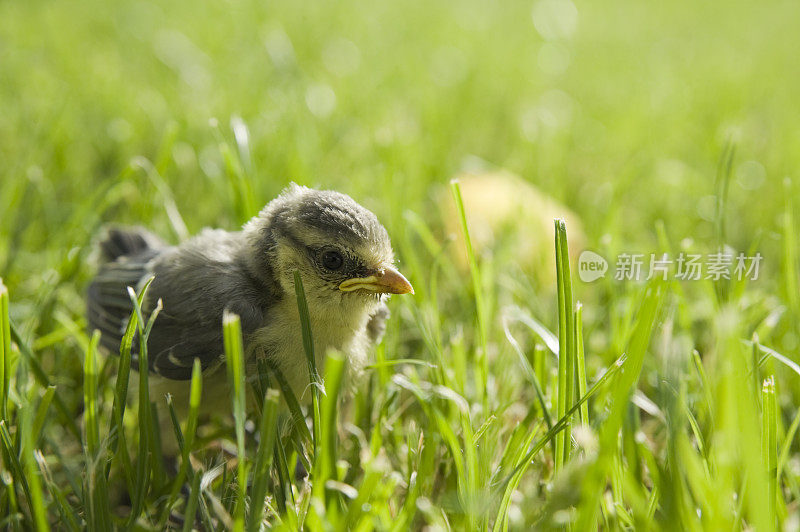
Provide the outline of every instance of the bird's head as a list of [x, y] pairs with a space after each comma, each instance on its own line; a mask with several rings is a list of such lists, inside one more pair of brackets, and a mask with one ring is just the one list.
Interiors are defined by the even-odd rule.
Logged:
[[374, 214], [357, 203], [347, 195], [332, 191], [321, 191], [293, 185], [266, 206], [262, 212], [245, 226], [246, 233], [263, 269], [269, 269], [269, 275], [285, 293], [294, 294], [294, 270], [300, 272], [310, 310], [335, 311], [335, 307], [367, 308], [379, 301], [383, 295], [413, 293], [412, 284], [393, 266], [394, 256], [387, 232]]

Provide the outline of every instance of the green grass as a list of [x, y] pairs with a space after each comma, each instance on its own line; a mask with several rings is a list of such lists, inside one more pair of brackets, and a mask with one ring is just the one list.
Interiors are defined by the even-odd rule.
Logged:
[[[799, 152], [796, 2], [639, 4], [628, 0], [374, 3], [351, 0], [303, 6], [294, 2], [162, 3], [157, 2], [0, 2], [0, 351], [0, 529], [181, 529], [204, 528], [337, 530], [492, 529], [798, 530], [800, 507], [800, 309], [797, 213]], [[387, 333], [360, 382], [346, 382], [346, 353], [313, 353], [312, 328], [303, 320], [313, 404], [302, 405], [275, 367], [246, 367], [236, 317], [226, 320], [225, 335], [232, 389], [229, 426], [204, 422], [199, 411], [207, 384], [195, 366], [188, 417], [180, 417], [167, 398], [148, 394], [147, 375], [129, 371], [133, 334], [145, 336], [155, 317], [135, 311], [119, 353], [102, 354], [84, 316], [86, 286], [95, 269], [91, 242], [106, 223], [142, 224], [174, 243], [208, 226], [236, 229], [291, 181], [345, 191], [376, 213], [390, 233], [401, 267], [417, 294], [394, 298]], [[556, 222], [556, 244], [536, 251], [558, 267], [545, 274], [519, 262], [509, 243], [534, 229], [522, 224], [506, 224], [491, 251], [479, 247], [462, 190], [450, 180], [463, 170], [508, 168], [576, 212], [585, 230]], [[614, 257], [620, 253], [714, 253], [722, 246], [763, 257], [757, 281], [613, 281]], [[581, 283], [567, 239], [611, 259], [606, 279]], [[174, 468], [164, 462], [159, 442], [167, 438], [155, 404], [167, 406], [180, 449]], [[461, 233], [448, 234], [441, 212], [456, 212]], [[303, 286], [295, 282], [299, 313], [306, 317]], [[140, 396], [126, 400], [130, 379], [139, 379]], [[294, 479], [298, 462], [310, 473], [307, 482]], [[456, 241], [466, 243], [467, 257], [455, 257]]]

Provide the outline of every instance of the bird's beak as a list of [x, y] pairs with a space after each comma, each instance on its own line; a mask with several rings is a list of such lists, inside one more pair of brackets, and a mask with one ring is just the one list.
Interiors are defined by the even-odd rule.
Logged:
[[343, 282], [339, 285], [339, 289], [346, 292], [362, 289], [377, 293], [396, 294], [414, 294], [414, 289], [407, 279], [397, 270], [389, 266], [385, 266], [366, 277], [349, 279]]

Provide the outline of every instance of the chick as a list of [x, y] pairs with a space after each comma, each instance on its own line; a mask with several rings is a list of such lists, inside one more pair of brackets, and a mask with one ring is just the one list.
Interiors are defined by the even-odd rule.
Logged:
[[[117, 353], [133, 307], [126, 287], [141, 288], [148, 278], [154, 277], [145, 297], [143, 311], [150, 313], [160, 299], [163, 309], [156, 319], [148, 341], [148, 364], [151, 398], [161, 404], [165, 393], [172, 393], [179, 415], [186, 412], [193, 361], [199, 358], [204, 376], [202, 413], [229, 413], [231, 405], [224, 356], [222, 321], [225, 310], [240, 316], [245, 346], [247, 376], [255, 376], [257, 357], [262, 356], [285, 376], [297, 397], [308, 397], [308, 373], [294, 286], [294, 271], [301, 275], [307, 299], [318, 367], [323, 367], [325, 354], [331, 347], [346, 354], [351, 376], [363, 369], [370, 347], [381, 339], [389, 313], [386, 303], [389, 294], [414, 294], [410, 282], [394, 268], [394, 256], [387, 232], [375, 215], [344, 194], [292, 185], [237, 232], [207, 229], [179, 246], [169, 246], [143, 229], [111, 229], [99, 246], [105, 261], [88, 289], [88, 320], [91, 328], [101, 330], [101, 345]], [[133, 367], [138, 370], [138, 341], [133, 342]], [[159, 415], [163, 423], [169, 416]]]

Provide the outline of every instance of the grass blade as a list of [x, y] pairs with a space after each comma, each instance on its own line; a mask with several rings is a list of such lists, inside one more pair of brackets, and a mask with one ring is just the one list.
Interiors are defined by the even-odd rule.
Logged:
[[36, 435], [36, 439], [33, 443], [33, 447], [38, 446], [38, 442], [42, 435], [47, 418], [50, 406], [56, 390], [56, 386], [47, 387], [38, 407], [36, 415], [34, 419], [31, 434]]
[[104, 457], [100, 443], [98, 409], [98, 382], [97, 349], [100, 338], [100, 331], [94, 331], [85, 355], [84, 366], [84, 417], [85, 433], [84, 448], [86, 464], [86, 471], [85, 480], [86, 484], [85, 493], [88, 494], [87, 521], [92, 528], [99, 530], [107, 530], [111, 528], [111, 516], [107, 491]]
[[486, 304], [480, 268], [472, 245], [462, 196], [458, 180], [453, 179], [450, 183], [452, 192], [455, 202], [465, 243], [472, 281], [476, 307], [478, 327], [480, 342], [480, 349], [477, 359], [477, 369], [475, 382], [477, 394], [485, 403], [487, 399], [486, 394], [486, 388], [488, 376], [488, 309]]
[[542, 387], [536, 374], [522, 350], [519, 344], [513, 336], [508, 326], [509, 316], [504, 314], [502, 321], [503, 330], [508, 341], [517, 354], [525, 374], [533, 386], [548, 429], [552, 427], [552, 422]]
[[[131, 313], [120, 346], [120, 353], [112, 411], [113, 415], [109, 429], [109, 453], [113, 455], [120, 451], [122, 465], [126, 478], [130, 483], [134, 477], [130, 457], [125, 443], [124, 424], [124, 419], [126, 408], [132, 356], [131, 352], [134, 338], [139, 324], [139, 313], [134, 309]], [[137, 297], [138, 305], [142, 305], [148, 289], [154, 278], [150, 277], [143, 285]], [[106, 469], [107, 479], [110, 472], [111, 461], [109, 460]]]
[[[584, 347], [583, 334], [582, 305], [579, 301], [576, 306], [575, 318], [576, 330], [576, 352], [577, 374], [578, 396], [582, 397], [586, 394], [587, 381], [586, 376]], [[587, 426], [589, 425], [588, 403], [583, 403], [579, 411], [581, 424]]]
[[762, 454], [763, 462], [767, 472], [768, 486], [768, 511], [773, 524], [777, 524], [777, 513], [776, 509], [778, 492], [777, 488], [778, 484], [777, 437], [777, 409], [775, 383], [775, 376], [771, 376], [763, 381], [762, 394]]
[[29, 504], [36, 530], [41, 531], [48, 531], [50, 530], [39, 471], [34, 454], [34, 447], [39, 433], [32, 431], [33, 421], [32, 404], [22, 410], [22, 460], [24, 467], [25, 474], [28, 480], [30, 491], [30, 495]]
[[149, 394], [149, 365], [147, 344], [150, 331], [162, 307], [162, 301], [159, 299], [154, 310], [151, 314], [148, 322], [145, 322], [141, 305], [133, 289], [129, 287], [128, 292], [137, 317], [137, 328], [139, 336], [138, 366], [139, 382], [139, 399], [138, 404], [139, 424], [138, 461], [135, 476], [135, 483], [132, 498], [131, 512], [128, 519], [128, 525], [132, 526], [140, 514], [145, 504], [145, 499], [150, 483], [153, 455], [150, 447], [154, 431]]
[[201, 490], [200, 485], [202, 477], [201, 475], [194, 475], [192, 482], [185, 512], [184, 513], [184, 521], [183, 532], [191, 532], [194, 528], [195, 518], [199, 501], [201, 494]]
[[198, 423], [200, 406], [202, 395], [203, 380], [202, 373], [202, 368], [199, 358], [194, 358], [190, 386], [189, 410], [188, 412], [186, 426], [184, 450], [182, 451], [184, 459], [186, 459], [188, 464], [188, 455], [193, 451]]
[[[557, 218], [554, 222], [555, 228], [555, 239], [558, 297], [559, 327], [559, 354], [558, 377], [557, 417], [562, 418], [574, 403], [575, 377], [575, 343], [577, 336], [575, 325], [572, 296], [572, 288], [565, 220]], [[571, 428], [569, 424], [556, 436], [556, 451], [554, 472], [558, 472], [569, 459], [571, 451]]]
[[179, 471], [173, 482], [171, 492], [160, 521], [162, 530], [165, 527], [174, 503], [184, 481], [187, 477], [193, 482], [198, 476], [191, 467], [190, 455], [192, 451], [198, 422], [200, 402], [202, 394], [202, 370], [199, 358], [195, 358], [193, 362], [192, 375], [190, 385], [189, 410], [186, 423], [186, 433], [182, 431], [172, 403], [171, 394], [166, 398], [175, 436], [182, 459]]
[[248, 532], [257, 532], [261, 528], [264, 514], [270, 470], [277, 433], [277, 417], [279, 402], [278, 391], [267, 389], [263, 404], [259, 432], [260, 437], [252, 473], [251, 505], [248, 526]]
[[245, 433], [246, 409], [243, 344], [240, 320], [239, 316], [226, 311], [223, 317], [223, 332], [228, 375], [231, 388], [237, 447], [238, 491], [236, 495], [236, 503], [234, 515], [234, 531], [244, 530], [245, 510], [245, 502], [247, 483], [247, 463], [245, 451]]
[[500, 529], [504, 532], [508, 530], [508, 523], [509, 519], [508, 512], [512, 495], [517, 488], [525, 472], [532, 463], [531, 459], [525, 462], [521, 462], [524, 452], [530, 445], [539, 428], [538, 424], [533, 427], [524, 443], [519, 449], [519, 451], [514, 461], [515, 472], [506, 486], [503, 494], [498, 512], [495, 518], [495, 531], [500, 523]]
[[85, 355], [84, 370], [84, 406], [85, 410], [84, 414], [86, 435], [85, 437], [86, 447], [90, 457], [94, 458], [98, 451], [100, 443], [99, 440], [99, 426], [97, 400], [98, 387], [97, 376], [97, 357], [96, 353], [100, 335], [99, 331], [94, 331], [89, 346], [89, 348]]
[[10, 347], [11, 335], [10, 331], [9, 298], [9, 293], [7, 288], [0, 277], [0, 419], [4, 420], [8, 419], [8, 403], [10, 376], [10, 367], [11, 351]]
[[313, 480], [314, 496], [324, 496], [324, 485], [330, 479], [338, 480], [336, 476], [337, 446], [338, 448], [337, 433], [338, 407], [340, 394], [345, 372], [346, 364], [344, 357], [336, 351], [330, 351], [326, 357], [325, 380], [325, 394], [321, 400], [322, 424], [320, 433], [322, 447], [319, 451], [319, 456], [315, 458], [315, 467]]
[[297, 431], [303, 441], [304, 444], [313, 446], [313, 437], [307, 425], [299, 402], [288, 382], [280, 370], [276, 367], [271, 367], [270, 370], [275, 377], [283, 397], [287, 404], [292, 420], [292, 429]]
[[313, 425], [312, 430], [314, 455], [316, 455], [319, 438], [320, 416], [319, 394], [321, 389], [320, 375], [317, 371], [313, 337], [310, 320], [307, 301], [301, 277], [299, 271], [294, 270], [294, 283], [301, 326], [304, 351], [306, 355], [308, 365], [309, 379], [311, 386], [312, 397]]
[[784, 468], [788, 460], [794, 438], [800, 424], [800, 410], [798, 410], [789, 428], [786, 432], [785, 438], [779, 456], [777, 467], [776, 477], [780, 481]]
[[14, 491], [17, 484], [22, 488], [22, 492], [26, 500], [31, 501], [31, 495], [25, 472], [17, 454], [13, 440], [7, 428], [6, 420], [0, 420], [0, 445], [2, 445], [4, 462], [6, 467], [10, 466], [12, 474], [11, 481], [7, 483], [6, 489], [10, 498], [12, 497], [16, 502], [16, 496]]

